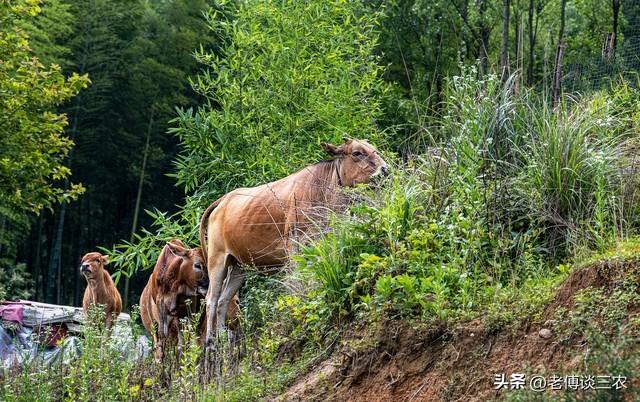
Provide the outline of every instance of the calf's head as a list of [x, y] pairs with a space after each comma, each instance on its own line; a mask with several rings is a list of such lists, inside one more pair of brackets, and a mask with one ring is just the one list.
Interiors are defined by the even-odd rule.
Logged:
[[165, 298], [165, 304], [173, 314], [176, 309], [179, 296], [186, 296], [190, 297], [205, 293], [208, 286], [208, 278], [206, 274], [204, 258], [201, 248], [188, 249], [183, 243], [178, 240], [172, 240], [165, 246], [168, 250], [175, 258], [171, 263], [169, 268], [170, 274], [164, 279], [162, 279], [163, 295]]
[[109, 263], [108, 256], [96, 252], [91, 252], [84, 255], [82, 259], [80, 267], [80, 271], [84, 276], [87, 280], [98, 278], [102, 278], [105, 267]]
[[338, 169], [340, 184], [344, 186], [353, 186], [359, 184], [369, 183], [373, 179], [379, 176], [387, 175], [389, 172], [387, 164], [379, 154], [376, 148], [374, 147], [365, 140], [357, 140], [344, 138], [344, 143], [338, 146], [326, 143], [322, 144], [323, 148], [330, 154], [338, 159]]

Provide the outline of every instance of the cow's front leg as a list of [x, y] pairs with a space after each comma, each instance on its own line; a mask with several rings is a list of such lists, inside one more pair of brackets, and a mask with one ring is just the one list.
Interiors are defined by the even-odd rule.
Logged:
[[177, 336], [177, 360], [178, 364], [180, 364], [181, 356], [182, 358], [183, 346], [183, 340], [181, 328], [179, 320], [177, 316], [173, 318], [174, 322], [174, 326]]

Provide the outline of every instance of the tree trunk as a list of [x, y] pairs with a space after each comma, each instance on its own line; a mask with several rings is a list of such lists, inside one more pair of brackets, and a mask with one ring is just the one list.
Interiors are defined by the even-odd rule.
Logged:
[[519, 91], [519, 88], [522, 87], [523, 83], [525, 79], [524, 74], [524, 26], [523, 15], [519, 11], [515, 13], [517, 22], [515, 31], [516, 37], [516, 45], [515, 49], [516, 55], [516, 69], [518, 72], [516, 83], [516, 90]]
[[[60, 213], [52, 241], [52, 245], [47, 273], [46, 294], [46, 300], [52, 304], [55, 291], [54, 287], [61, 276], [61, 265], [62, 239], [64, 232], [64, 222], [66, 211], [67, 203], [63, 202], [60, 207]], [[73, 142], [76, 137], [80, 112], [80, 107], [82, 100], [82, 95], [78, 95], [75, 99], [74, 112], [72, 119], [73, 120], [69, 137]], [[80, 75], [85, 73], [87, 64], [89, 47], [89, 37], [85, 32], [84, 39], [83, 59], [78, 72]], [[68, 155], [66, 162], [69, 167], [71, 164], [73, 153], [75, 148], [72, 147]], [[66, 177], [64, 185], [65, 191], [69, 186], [69, 181]], [[57, 296], [59, 298], [61, 289], [58, 289]]]
[[[468, 20], [468, 0], [463, 0], [460, 9], [459, 13], [465, 25], [468, 25], [469, 21]], [[468, 40], [463, 40], [463, 45], [464, 53], [460, 59], [465, 60], [472, 54], [471, 45]]]
[[3, 248], [3, 243], [5, 240], [5, 229], [7, 217], [1, 212], [0, 213], [0, 256], [2, 256]]
[[0, 255], [2, 255], [2, 239], [4, 238], [5, 234], [5, 225], [6, 219], [5, 215], [0, 215]]
[[[64, 222], [66, 213], [67, 203], [63, 201], [61, 205], [57, 223], [52, 240], [52, 244], [47, 275], [47, 301], [51, 303], [60, 303], [61, 288], [56, 291], [55, 286], [61, 284], [61, 266], [62, 240], [64, 233]], [[80, 103], [80, 95], [76, 99], [76, 103], [74, 112], [72, 128], [69, 136], [72, 141], [76, 138], [78, 123]], [[74, 149], [72, 148], [69, 153], [66, 163], [70, 167], [72, 159]], [[65, 177], [64, 188], [66, 191], [69, 187], [69, 179]], [[85, 69], [83, 65], [81, 72]], [[54, 292], [56, 299], [54, 302]]]
[[479, 21], [480, 45], [478, 58], [480, 59], [480, 74], [481, 76], [485, 75], [488, 71], [488, 53], [490, 34], [490, 29], [486, 23], [487, 0], [476, 0], [476, 5], [478, 9], [479, 15]]
[[[61, 266], [61, 262], [62, 240], [64, 228], [64, 223], [67, 203], [63, 202], [60, 207], [59, 213], [53, 238], [47, 274], [46, 293], [46, 299], [48, 303], [58, 303], [59, 291], [56, 291], [56, 287], [59, 283]], [[65, 188], [68, 188], [68, 180], [65, 180]]]
[[503, 28], [502, 32], [501, 53], [501, 61], [500, 65], [501, 73], [501, 78], [503, 82], [508, 78], [509, 74], [509, 51], [508, 47], [509, 31], [510, 5], [510, 0], [503, 0]]
[[34, 293], [34, 297], [36, 301], [42, 300], [43, 295], [41, 289], [42, 280], [40, 276], [41, 274], [41, 262], [42, 244], [42, 240], [44, 224], [44, 211], [38, 216], [38, 228], [36, 242], [36, 246], [34, 258], [33, 269], [34, 273], [33, 275], [35, 291]]
[[535, 44], [533, 23], [535, 10], [534, 5], [534, 0], [529, 0], [528, 15], [528, 40], [529, 48], [527, 72], [527, 84], [530, 88], [533, 84], [534, 57], [534, 48]]
[[552, 102], [554, 108], [557, 107], [560, 101], [561, 91], [561, 68], [564, 49], [564, 38], [565, 18], [566, 0], [562, 0], [561, 3], [560, 26], [558, 39], [558, 43], [556, 49], [555, 63], [552, 90]]
[[553, 80], [552, 100], [554, 109], [560, 104], [561, 91], [562, 60], [563, 57], [565, 46], [563, 43], [559, 43], [556, 50], [555, 62], [555, 66]]
[[613, 16], [613, 23], [612, 30], [613, 34], [612, 45], [612, 55], [615, 55], [617, 44], [619, 14], [621, 6], [621, 0], [612, 0]]
[[[82, 197], [80, 200], [80, 210], [81, 222], [79, 230], [77, 249], [81, 255], [90, 250], [87, 250], [88, 246], [89, 232], [88, 228], [90, 219], [89, 201], [89, 197]], [[74, 288], [73, 305], [77, 306], [81, 305], [82, 290], [82, 286], [86, 281], [80, 275], [78, 267], [74, 267]]]
[[565, 21], [566, 1], [568, 0], [562, 0], [561, 3], [560, 25], [559, 31], [558, 44], [562, 44], [564, 39]]
[[[146, 139], [141, 170], [139, 178], [136, 200], [132, 225], [130, 238], [130, 242], [133, 243], [138, 220], [142, 192], [143, 188], [144, 178], [148, 156], [150, 141], [154, 119], [154, 107], [152, 106], [146, 135]], [[130, 277], [125, 274], [125, 282], [123, 298], [123, 308], [128, 308], [128, 300], [130, 281]]]

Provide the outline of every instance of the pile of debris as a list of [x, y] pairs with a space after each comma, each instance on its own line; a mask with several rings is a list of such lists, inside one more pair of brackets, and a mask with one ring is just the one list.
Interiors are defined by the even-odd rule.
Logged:
[[[22, 300], [17, 301], [7, 301], [0, 303], [0, 368], [8, 368], [18, 366], [25, 366], [37, 361], [47, 365], [59, 362], [67, 363], [81, 354], [81, 344], [80, 339], [83, 333], [83, 324], [85, 317], [82, 308], [49, 304]], [[148, 339], [142, 335], [136, 337], [132, 332], [131, 319], [128, 314], [121, 313], [111, 331], [111, 336], [123, 359], [142, 359], [149, 353], [150, 347]]]

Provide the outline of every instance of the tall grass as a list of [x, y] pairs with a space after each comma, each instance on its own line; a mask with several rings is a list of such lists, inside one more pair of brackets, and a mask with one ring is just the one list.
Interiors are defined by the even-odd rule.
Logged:
[[583, 108], [581, 104], [574, 104], [552, 113], [548, 108], [540, 107], [532, 109], [532, 122], [529, 140], [520, 151], [524, 161], [520, 185], [523, 190], [528, 189], [528, 211], [546, 236], [551, 254], [563, 253], [581, 246], [597, 247], [601, 249], [618, 236], [621, 189], [621, 168], [620, 164], [622, 139], [618, 136], [613, 136], [594, 121], [591, 110]]

